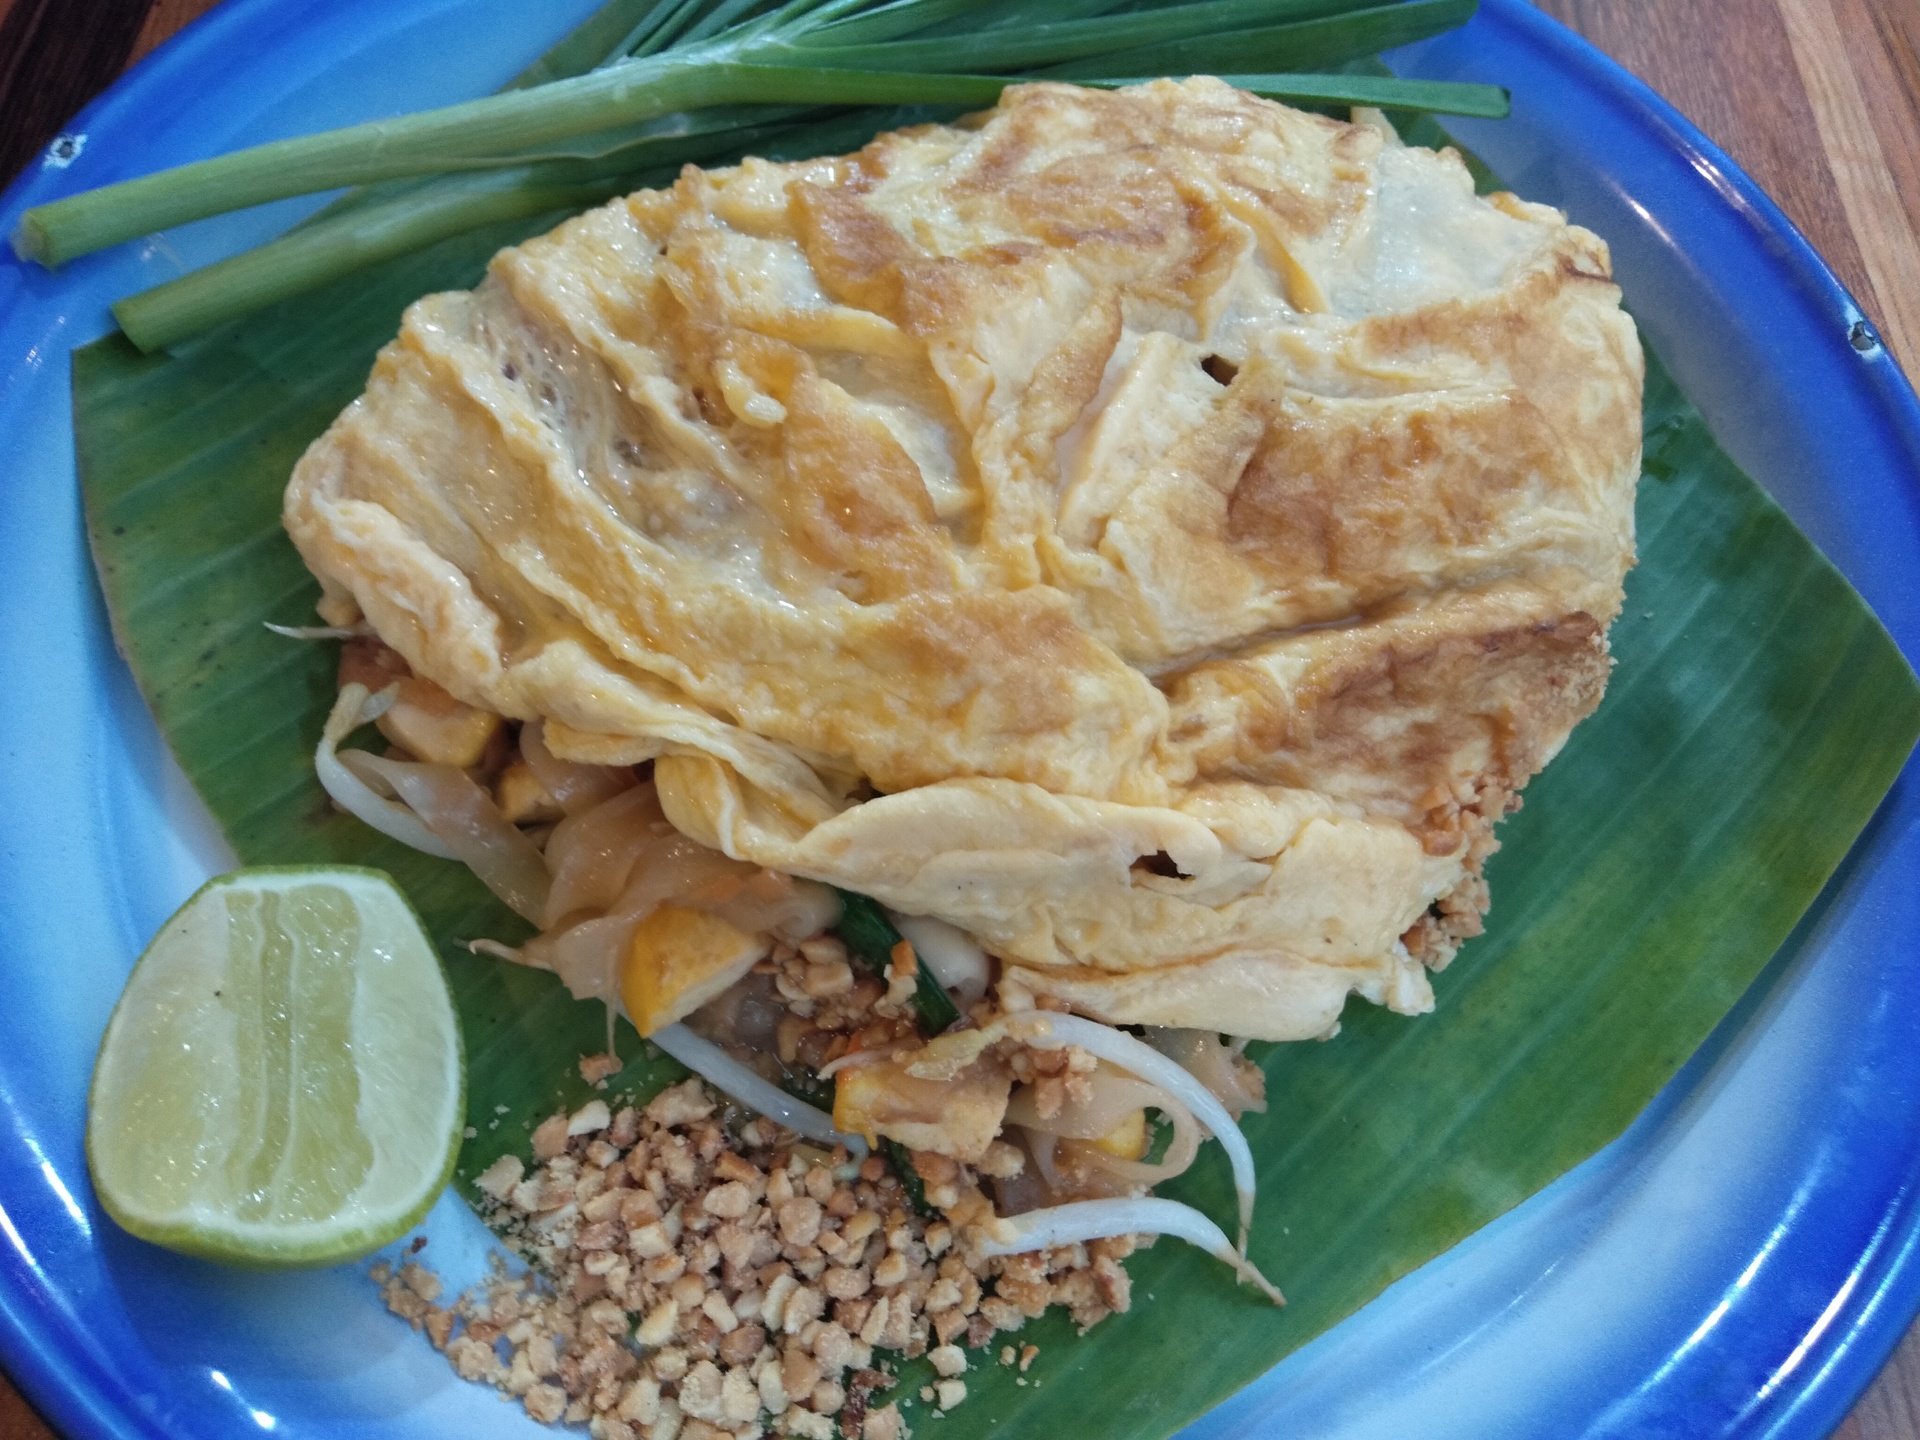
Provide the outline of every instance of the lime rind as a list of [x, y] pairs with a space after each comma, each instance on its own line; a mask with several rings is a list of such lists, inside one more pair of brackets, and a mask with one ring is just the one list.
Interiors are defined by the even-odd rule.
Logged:
[[[208, 881], [161, 928], [136, 963], [104, 1033], [90, 1089], [86, 1149], [96, 1195], [109, 1215], [130, 1233], [164, 1247], [206, 1259], [254, 1268], [312, 1267], [354, 1260], [392, 1242], [419, 1223], [450, 1181], [460, 1151], [465, 1107], [464, 1045], [443, 965], [409, 900], [383, 871], [353, 866], [273, 866], [240, 870]], [[197, 1183], [215, 1163], [233, 1168], [239, 1110], [259, 1108], [259, 1097], [227, 1083], [233, 1075], [208, 1073], [202, 1062], [150, 1054], [152, 1038], [171, 1032], [185, 1052], [207, 1036], [208, 1004], [173, 1006], [179, 986], [223, 974], [212, 941], [231, 942], [232, 908], [209, 903], [223, 891], [245, 896], [301, 894], [316, 886], [339, 890], [359, 923], [371, 921], [371, 934], [356, 931], [349, 970], [354, 983], [344, 1006], [357, 1036], [380, 1008], [370, 984], [409, 991], [411, 1033], [431, 1039], [435, 1054], [349, 1055], [356, 1083], [372, 1081], [374, 1093], [357, 1090], [350, 1125], [363, 1152], [359, 1181], [332, 1214], [249, 1218], [236, 1214], [235, 1196]], [[143, 1105], [176, 1122], [186, 1113], [193, 1143], [170, 1152], [137, 1133]], [[267, 1005], [271, 1018], [291, 1033], [289, 1055], [301, 1044], [291, 1005]], [[394, 1090], [397, 1077], [435, 1087], [421, 1119], [418, 1094]], [[370, 976], [367, 965], [385, 965], [390, 976]], [[400, 1118], [401, 1131], [382, 1123], [391, 1114]], [[155, 1076], [172, 1078], [174, 1085], [153, 1086]], [[241, 1200], [259, 1210], [258, 1194]], [[405, 1102], [382, 1107], [382, 1095]]]

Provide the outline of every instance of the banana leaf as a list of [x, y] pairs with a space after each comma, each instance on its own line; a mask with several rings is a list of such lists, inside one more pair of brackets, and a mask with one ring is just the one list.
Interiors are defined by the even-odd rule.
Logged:
[[[1274, 1104], [1245, 1124], [1264, 1181], [1251, 1258], [1291, 1296], [1278, 1310], [1172, 1241], [1129, 1261], [1138, 1307], [1078, 1337], [1057, 1311], [1022, 1332], [1042, 1353], [1026, 1376], [983, 1360], [968, 1373], [969, 1403], [939, 1422], [946, 1440], [967, 1440], [1017, 1422], [1019, 1433], [1165, 1437], [1407, 1273], [1559, 1176], [1617, 1136], [1734, 1004], [1825, 883], [1900, 768], [1920, 728], [1920, 684], [1852, 588], [1726, 455], [1656, 361], [1646, 391], [1646, 474], [1639, 494], [1640, 560], [1612, 638], [1618, 666], [1606, 698], [1507, 822], [1489, 876], [1495, 901], [1489, 927], [1436, 982], [1438, 1012], [1413, 1020], [1354, 1002], [1336, 1040], [1257, 1050]], [[166, 355], [144, 356], [116, 335], [75, 355], [74, 404], [85, 513], [116, 636], [168, 742], [246, 862], [347, 861], [389, 868], [413, 897], [445, 955], [470, 1055], [470, 1131], [456, 1183], [466, 1182], [554, 1107], [586, 1098], [576, 1061], [608, 1044], [604, 1011], [571, 1001], [553, 977], [467, 954], [465, 938], [520, 939], [525, 929], [458, 866], [409, 852], [332, 810], [312, 776], [311, 755], [334, 692], [334, 647], [276, 637], [262, 622], [309, 623], [316, 589], [279, 528], [280, 488], [302, 449], [355, 394], [407, 301], [431, 289], [474, 284], [494, 248], [553, 223], [552, 215], [475, 232], [369, 270]], [[615, 1094], [644, 1095], [681, 1072], [621, 1024]], [[1230, 1213], [1227, 1167], [1212, 1148], [1169, 1192], [1217, 1215]], [[911, 1364], [897, 1389], [910, 1421], [929, 1418], [914, 1397], [929, 1373]]]

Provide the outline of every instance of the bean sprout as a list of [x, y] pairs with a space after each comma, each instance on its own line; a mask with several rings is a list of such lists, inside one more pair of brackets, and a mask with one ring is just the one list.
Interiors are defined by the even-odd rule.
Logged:
[[1285, 1304], [1284, 1296], [1232, 1245], [1218, 1226], [1201, 1212], [1182, 1203], [1152, 1196], [1081, 1201], [1027, 1212], [995, 1221], [980, 1251], [987, 1256], [1002, 1256], [1136, 1233], [1166, 1234], [1187, 1241], [1233, 1267], [1241, 1279], [1256, 1284], [1275, 1304]]
[[1074, 1045], [1172, 1093], [1222, 1144], [1232, 1165], [1239, 1204], [1239, 1245], [1244, 1254], [1255, 1201], [1256, 1179], [1250, 1147], [1225, 1107], [1192, 1073], [1132, 1035], [1096, 1021], [1066, 1013], [1033, 1011], [1008, 1019], [1008, 1033], [1034, 1048], [1056, 1048], [1061, 1045]]
[[458, 858], [409, 808], [392, 799], [383, 798], [341, 761], [336, 749], [351, 731], [383, 714], [398, 696], [398, 684], [389, 686], [376, 695], [356, 681], [343, 686], [325, 724], [314, 758], [316, 777], [337, 805], [379, 832], [424, 853], [445, 859]]
[[675, 1023], [650, 1034], [646, 1038], [724, 1093], [793, 1132], [823, 1145], [843, 1144], [858, 1158], [864, 1158], [868, 1148], [863, 1138], [837, 1131], [829, 1114], [791, 1096], [683, 1024]]
[[546, 905], [551, 878], [539, 850], [524, 833], [507, 821], [489, 794], [460, 769], [446, 764], [395, 761], [355, 750], [339, 758], [343, 765], [371, 785], [376, 779], [390, 786], [455, 858], [466, 864], [489, 889], [521, 915], [538, 923]]

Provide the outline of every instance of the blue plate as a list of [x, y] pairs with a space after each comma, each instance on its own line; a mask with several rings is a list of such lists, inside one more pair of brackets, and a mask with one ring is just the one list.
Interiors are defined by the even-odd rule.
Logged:
[[[1915, 1202], [1920, 1147], [1920, 784], [1911, 765], [1839, 875], [1748, 998], [1622, 1140], [1293, 1356], [1188, 1432], [1390, 1438], [1826, 1436], [1883, 1361], [1920, 1304]], [[0, 941], [0, 1124], [0, 1356], [57, 1426], [71, 1434], [421, 1437], [538, 1432], [518, 1410], [454, 1379], [439, 1355], [382, 1310], [361, 1270], [257, 1276], [205, 1267], [125, 1239], [93, 1203], [81, 1151], [85, 1089], [96, 1040], [138, 947], [202, 876], [229, 863], [222, 844], [168, 757], [113, 645], [83, 542], [68, 425], [67, 352], [107, 328], [106, 301], [266, 236], [312, 201], [191, 227], [47, 274], [7, 259], [0, 267], [0, 685], [11, 708], [1, 748]], [[1873, 604], [1911, 659], [1920, 651], [1920, 405], [1841, 287], [1772, 204], [1675, 111], [1521, 0], [1488, 0], [1471, 27], [1393, 57], [1403, 72], [1509, 84], [1513, 119], [1457, 128], [1510, 183], [1605, 235], [1641, 324], [1729, 450], [1769, 488]], [[66, 169], [41, 164], [6, 196], [0, 227], [50, 197], [277, 136], [465, 98], [496, 86], [589, 9], [593, 0], [232, 0], [142, 65], [73, 125], [85, 143]], [[445, 1199], [429, 1220], [433, 1257], [457, 1278], [479, 1265], [486, 1237], [462, 1205]]]

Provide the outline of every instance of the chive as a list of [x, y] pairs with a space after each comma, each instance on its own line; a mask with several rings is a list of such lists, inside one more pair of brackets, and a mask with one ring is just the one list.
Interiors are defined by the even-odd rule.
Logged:
[[[822, 37], [820, 43], [850, 45], [882, 42], [926, 28], [930, 25], [976, 12], [993, 2], [989, 0], [897, 0], [891, 4], [822, 26], [808, 34], [813, 37]], [[809, 43], [806, 36], [799, 43]]]
[[895, 1172], [910, 1203], [917, 1212], [925, 1216], [933, 1216], [938, 1213], [928, 1200], [923, 1182], [912, 1162], [911, 1151], [899, 1141], [882, 1137], [879, 1147], [887, 1157]]
[[[845, 943], [850, 953], [876, 974], [885, 979], [890, 966], [893, 949], [904, 939], [881, 906], [869, 897], [844, 890], [836, 890], [843, 904], [843, 916], [833, 932]], [[918, 955], [915, 1007], [922, 1031], [935, 1035], [945, 1032], [962, 1018], [950, 997]]]
[[1173, 1124], [1160, 1112], [1156, 1110], [1149, 1117], [1151, 1132], [1146, 1149], [1141, 1158], [1141, 1163], [1152, 1165], [1161, 1164], [1175, 1135]]
[[[973, 32], [986, 32], [998, 29], [1023, 28], [1033, 23], [1030, 0], [997, 0], [974, 17]], [[1115, 12], [1139, 8], [1127, 0], [1052, 0], [1047, 9], [1049, 23], [1090, 18]], [[930, 25], [928, 35], [965, 33], [956, 23]]]
[[1359, 9], [1370, 0], [1201, 0], [1193, 4], [1116, 16], [1030, 25], [1007, 37], [984, 32], [970, 36], [855, 46], [835, 43], [832, 31], [818, 31], [795, 38], [790, 48], [818, 54], [822, 63], [839, 68], [902, 71], [1003, 70], [1168, 44], [1197, 34], [1244, 29], [1257, 22], [1308, 21]]
[[1085, 75], [1124, 73], [1216, 73], [1223, 70], [1244, 71], [1253, 67], [1303, 71], [1326, 67], [1417, 41], [1465, 23], [1475, 12], [1478, 0], [1407, 0], [1320, 19], [1189, 37], [1164, 44], [1114, 52], [1053, 67], [1044, 72], [1047, 78], [1072, 79]]
[[[1510, 113], [1510, 94], [1504, 87], [1474, 83], [1430, 81], [1338, 74], [1282, 74], [1222, 75], [1224, 82], [1268, 99], [1293, 103], [1359, 105], [1499, 119]], [[1092, 80], [1081, 83], [1102, 86], [1143, 83], [1137, 80], [1112, 81]]]
[[722, 0], [707, 16], [687, 30], [680, 43], [686, 46], [724, 32], [736, 23], [749, 17], [754, 9], [764, 4], [766, 0]]
[[672, 46], [684, 37], [685, 32], [702, 18], [700, 12], [709, 0], [673, 0], [648, 17], [653, 23], [644, 37], [637, 37], [624, 48], [627, 57], [640, 58], [657, 53]]
[[508, 83], [506, 90], [529, 88], [588, 72], [608, 59], [623, 53], [626, 36], [638, 24], [642, 13], [660, 4], [660, 0], [611, 0], [547, 51], [533, 64]]
[[[1018, 26], [1024, 31], [1033, 24], [1032, 0], [897, 0], [893, 3], [811, 31], [794, 42], [805, 46], [816, 36], [823, 45], [856, 45], [882, 42], [918, 31], [929, 38], [944, 34], [952, 36], [986, 33], [1001, 27]], [[1053, 0], [1047, 7], [1048, 23], [1092, 17], [1122, 8], [1128, 0]]]
[[775, 1062], [780, 1064], [781, 1076], [779, 1083], [781, 1089], [795, 1098], [829, 1113], [834, 1109], [836, 1088], [832, 1079], [823, 1079], [815, 1072], [803, 1066], [790, 1066], [782, 1062]]

